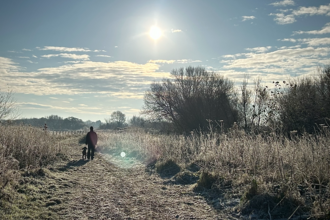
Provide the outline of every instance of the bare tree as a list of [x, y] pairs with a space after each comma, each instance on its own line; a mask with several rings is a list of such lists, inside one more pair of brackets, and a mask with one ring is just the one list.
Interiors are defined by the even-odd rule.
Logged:
[[242, 81], [241, 92], [240, 105], [242, 109], [241, 110], [243, 117], [242, 115], [244, 122], [244, 129], [247, 130], [248, 128], [248, 123], [249, 111], [250, 107], [249, 106], [251, 102], [251, 91], [247, 88], [248, 82], [248, 75], [245, 75], [244, 78], [243, 83]]
[[144, 99], [145, 103], [145, 113], [159, 119], [164, 119], [172, 122], [179, 131], [188, 132], [192, 130], [207, 130], [210, 121], [224, 120], [225, 127], [230, 127], [238, 118], [238, 112], [234, 107], [232, 100], [234, 91], [232, 82], [217, 74], [208, 72], [203, 67], [188, 67], [178, 69], [171, 72], [173, 79], [164, 79], [162, 83], [152, 83], [150, 90], [146, 92]]
[[18, 112], [17, 105], [13, 97], [12, 91], [8, 90], [10, 91], [4, 92], [0, 92], [0, 120], [9, 119], [15, 119], [17, 116], [18, 118]]
[[[261, 127], [260, 126], [263, 118], [264, 122], [266, 122], [267, 112], [269, 96], [269, 94], [265, 86], [264, 88], [261, 84], [261, 78], [257, 78], [254, 82], [255, 86], [254, 87], [254, 102], [252, 106], [252, 124], [257, 130]], [[256, 118], [256, 122], [255, 120]]]

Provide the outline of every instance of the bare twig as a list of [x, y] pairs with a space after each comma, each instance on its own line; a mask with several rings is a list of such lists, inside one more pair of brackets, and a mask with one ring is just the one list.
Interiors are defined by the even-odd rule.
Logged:
[[288, 220], [291, 219], [291, 218], [300, 207], [300, 204], [291, 215], [288, 219]]
[[286, 196], [284, 196], [280, 201], [280, 203], [279, 201], [271, 211], [272, 213], [274, 211], [277, 206], [281, 203]]
[[272, 215], [271, 217], [269, 202], [268, 204], [268, 212], [270, 219], [271, 220], [272, 220]]

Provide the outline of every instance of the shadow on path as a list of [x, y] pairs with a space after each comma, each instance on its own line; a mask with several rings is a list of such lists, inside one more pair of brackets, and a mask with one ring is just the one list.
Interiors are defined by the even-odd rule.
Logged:
[[90, 161], [88, 160], [81, 159], [77, 161], [75, 160], [70, 161], [64, 166], [59, 168], [58, 170], [63, 171], [67, 171], [68, 169], [72, 169], [74, 167], [82, 166], [88, 162]]

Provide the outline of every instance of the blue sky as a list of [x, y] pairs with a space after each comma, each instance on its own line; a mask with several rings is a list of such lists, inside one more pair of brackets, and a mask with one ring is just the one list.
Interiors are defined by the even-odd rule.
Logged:
[[[20, 117], [40, 117], [55, 114], [64, 117], [72, 116], [87, 120], [102, 120], [109, 117], [113, 111], [122, 111], [128, 118], [138, 114], [143, 106], [143, 95], [153, 82], [169, 76], [172, 69], [190, 66], [202, 66], [211, 71], [217, 72], [240, 84], [245, 74], [249, 74], [252, 79], [261, 76], [265, 85], [275, 80], [286, 80], [293, 77], [315, 74], [318, 67], [330, 64], [330, 2], [325, 0], [282, 0], [276, 1], [256, 0], [252, 1], [240, 0], [210, 0], [206, 1], [188, 0], [161, 0], [121, 1], [103, 0], [93, 1], [81, 0], [63, 1], [16, 0], [0, 2], [0, 89], [5, 92], [9, 87], [13, 92], [21, 113]], [[157, 26], [163, 33], [157, 41], [149, 36], [149, 31], [152, 26]]]

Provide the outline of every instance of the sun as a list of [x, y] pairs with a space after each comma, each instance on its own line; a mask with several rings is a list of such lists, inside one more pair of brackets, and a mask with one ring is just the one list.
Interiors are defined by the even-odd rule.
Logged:
[[150, 28], [149, 34], [152, 39], [156, 40], [160, 38], [162, 34], [162, 32], [158, 27], [154, 26]]

